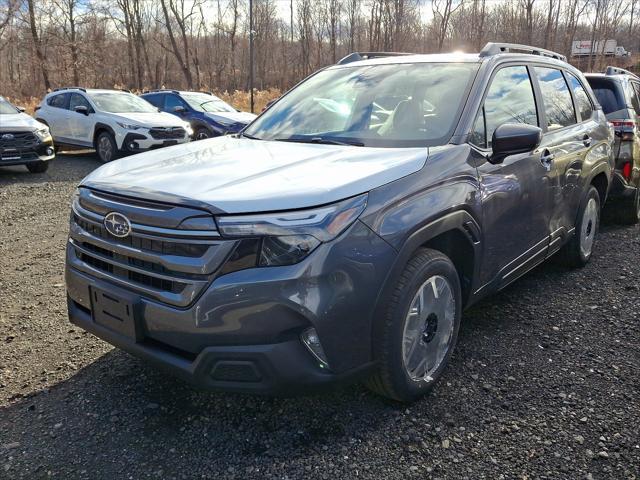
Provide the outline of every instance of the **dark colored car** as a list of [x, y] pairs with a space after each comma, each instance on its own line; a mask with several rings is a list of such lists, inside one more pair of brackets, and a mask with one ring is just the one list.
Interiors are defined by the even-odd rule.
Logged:
[[48, 127], [24, 113], [24, 108], [20, 108], [13, 105], [0, 95], [0, 166], [25, 165], [31, 173], [43, 173], [48, 169], [49, 161], [55, 159], [55, 151], [52, 138]]
[[167, 90], [153, 90], [140, 96], [161, 110], [173, 114], [190, 123], [194, 132], [194, 139], [199, 140], [238, 132], [257, 117], [253, 114], [237, 110], [223, 100], [208, 92], [198, 92]]
[[316, 73], [283, 96], [240, 134], [142, 154], [98, 169], [81, 182], [75, 199], [67, 249], [66, 280], [70, 321], [117, 346], [204, 388], [251, 392], [287, 394], [363, 377], [374, 391], [397, 400], [412, 401], [431, 389], [445, 368], [455, 345], [463, 309], [509, 284], [557, 252], [568, 265], [581, 267], [592, 257], [601, 207], [607, 197], [613, 169], [612, 131], [582, 74], [553, 52], [507, 44], [488, 44], [480, 54], [422, 55], [354, 54]]
[[611, 189], [611, 197], [619, 201], [618, 213], [620, 218], [624, 223], [633, 224], [640, 222], [640, 77], [626, 70], [614, 67], [608, 67], [605, 74], [589, 73], [586, 77], [608, 120], [615, 130], [614, 154], [616, 161], [616, 166]]

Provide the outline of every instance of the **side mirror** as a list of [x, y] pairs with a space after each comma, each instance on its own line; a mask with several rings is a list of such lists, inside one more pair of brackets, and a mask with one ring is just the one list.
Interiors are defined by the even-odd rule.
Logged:
[[26, 108], [24, 107], [18, 106], [17, 109], [20, 113], [24, 113], [26, 110]]
[[507, 123], [499, 126], [495, 130], [492, 137], [492, 154], [488, 160], [494, 164], [502, 163], [506, 157], [521, 153], [531, 152], [539, 146], [542, 140], [542, 131], [539, 127], [526, 124], [511, 124]]
[[174, 112], [177, 113], [182, 113], [186, 112], [186, 111], [185, 107], [181, 106], [175, 106], [173, 109]]
[[82, 105], [77, 105], [79, 106], [75, 106], [73, 110], [78, 113], [84, 114], [85, 115], [89, 115], [89, 110], [86, 106]]

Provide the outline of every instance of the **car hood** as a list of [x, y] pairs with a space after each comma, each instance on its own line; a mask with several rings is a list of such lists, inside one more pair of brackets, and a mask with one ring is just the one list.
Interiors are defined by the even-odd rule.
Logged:
[[215, 213], [246, 213], [285, 210], [310, 207], [333, 202], [365, 192], [420, 170], [426, 163], [428, 148], [375, 148], [264, 141], [226, 136], [150, 151], [113, 162], [100, 167], [83, 180], [82, 185], [97, 189], [138, 197], [203, 207]]
[[30, 130], [46, 128], [46, 125], [39, 122], [28, 115], [23, 113], [18, 113], [14, 114], [0, 114], [0, 131], [15, 130]]
[[117, 121], [124, 123], [134, 123], [147, 128], [156, 127], [185, 127], [185, 122], [171, 114], [163, 112], [151, 112], [149, 113], [125, 113], [115, 114], [113, 118]]
[[246, 112], [206, 112], [205, 115], [209, 118], [217, 122], [227, 123], [231, 121], [235, 123], [241, 122], [240, 123], [248, 124], [256, 118], [256, 115]]

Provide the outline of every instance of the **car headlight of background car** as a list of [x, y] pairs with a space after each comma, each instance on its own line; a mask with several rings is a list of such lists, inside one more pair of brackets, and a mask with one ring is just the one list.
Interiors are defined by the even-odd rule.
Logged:
[[49, 128], [45, 127], [37, 130], [33, 133], [42, 141], [49, 139], [51, 137]]
[[354, 223], [366, 207], [367, 193], [332, 204], [312, 209], [255, 215], [220, 216], [216, 218], [221, 235], [230, 238], [246, 238], [239, 245], [227, 264], [226, 273], [244, 268], [290, 265], [300, 262], [322, 243], [333, 240]]
[[135, 124], [131, 124], [123, 122], [116, 122], [119, 126], [126, 130], [137, 130], [142, 129], [145, 127]]

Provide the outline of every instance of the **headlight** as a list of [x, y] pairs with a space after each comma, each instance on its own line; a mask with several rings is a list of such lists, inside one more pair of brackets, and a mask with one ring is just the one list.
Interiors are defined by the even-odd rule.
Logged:
[[46, 128], [39, 129], [34, 132], [37, 137], [41, 140], [45, 140], [49, 138], [50, 136], [50, 132], [49, 128], [44, 127]]
[[[313, 209], [256, 215], [221, 216], [216, 218], [221, 236], [236, 238], [251, 237], [255, 240], [242, 246], [244, 250], [255, 257], [256, 266], [268, 266], [289, 265], [297, 263], [303, 259], [322, 243], [331, 241], [343, 232], [356, 220], [366, 207], [367, 195], [365, 194], [330, 205]], [[246, 257], [241, 264], [248, 267]], [[256, 245], [255, 239], [260, 240]], [[249, 243], [256, 246], [251, 247]]]
[[116, 122], [119, 126], [126, 130], [136, 130], [144, 128], [144, 127], [141, 126], [136, 124], [130, 124], [122, 122]]

